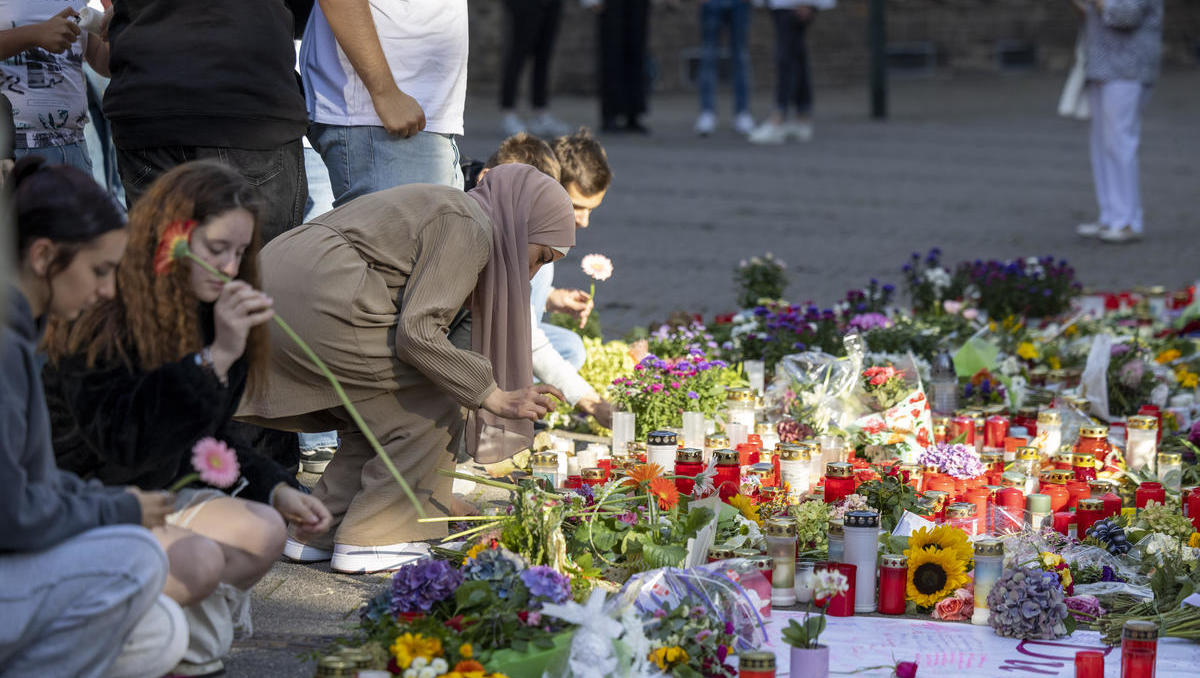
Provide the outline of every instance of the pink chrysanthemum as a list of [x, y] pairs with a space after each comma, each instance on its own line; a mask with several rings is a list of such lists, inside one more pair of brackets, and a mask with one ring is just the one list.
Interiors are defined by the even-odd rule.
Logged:
[[604, 256], [599, 254], [590, 254], [583, 257], [581, 264], [583, 272], [593, 279], [600, 281], [605, 281], [611, 277], [613, 270], [613, 266], [611, 260]]
[[200, 439], [193, 448], [192, 463], [201, 480], [209, 485], [220, 488], [228, 488], [235, 483], [240, 475], [240, 470], [235, 451], [223, 442], [210, 437]]

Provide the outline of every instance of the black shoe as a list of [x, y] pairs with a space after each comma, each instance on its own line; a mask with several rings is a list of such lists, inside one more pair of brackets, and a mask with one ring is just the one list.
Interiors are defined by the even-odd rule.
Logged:
[[325, 447], [319, 447], [311, 450], [301, 450], [300, 455], [300, 467], [305, 472], [317, 474], [322, 474], [332, 459], [335, 452], [335, 448]]

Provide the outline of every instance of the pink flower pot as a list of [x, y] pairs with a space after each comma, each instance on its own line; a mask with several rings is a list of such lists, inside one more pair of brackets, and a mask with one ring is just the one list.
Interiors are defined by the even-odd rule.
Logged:
[[815, 648], [808, 648], [790, 647], [790, 678], [829, 678], [829, 648], [825, 646], [819, 646]]

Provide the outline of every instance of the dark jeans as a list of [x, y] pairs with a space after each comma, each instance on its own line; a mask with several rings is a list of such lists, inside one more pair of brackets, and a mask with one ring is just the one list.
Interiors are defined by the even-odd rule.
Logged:
[[646, 111], [646, 60], [649, 7], [649, 0], [607, 0], [598, 17], [601, 108], [602, 120], [607, 124], [613, 123], [618, 116], [626, 116], [631, 122]]
[[801, 20], [793, 9], [778, 9], [772, 11], [776, 33], [776, 43], [775, 56], [777, 76], [776, 89], [776, 107], [781, 114], [786, 114], [790, 105], [794, 105], [796, 114], [803, 116], [811, 112], [813, 101], [811, 85], [809, 60], [806, 39], [806, 30], [812, 16], [806, 20]]
[[548, 102], [549, 76], [550, 63], [562, 15], [562, 0], [505, 0], [508, 20], [508, 29], [502, 73], [501, 100], [501, 109], [511, 109], [515, 106], [520, 76], [527, 59], [533, 57], [531, 92], [531, 102], [534, 109], [544, 109]]
[[157, 177], [176, 166], [193, 160], [214, 159], [231, 166], [239, 171], [257, 190], [266, 208], [260, 218], [261, 236], [264, 244], [283, 232], [302, 223], [307, 197], [307, 182], [301, 141], [297, 139], [282, 146], [269, 150], [257, 150], [215, 147], [176, 146], [117, 150], [118, 167], [127, 197], [127, 203], [131, 207]]

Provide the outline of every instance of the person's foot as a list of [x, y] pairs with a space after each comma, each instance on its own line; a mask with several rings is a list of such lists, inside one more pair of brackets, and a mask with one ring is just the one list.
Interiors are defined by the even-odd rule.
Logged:
[[632, 133], [647, 135], [650, 135], [650, 130], [642, 124], [638, 118], [634, 117], [630, 117], [626, 125], [626, 130]]
[[805, 120], [796, 120], [786, 124], [785, 129], [786, 135], [788, 139], [804, 142], [810, 142], [813, 136], [813, 125], [811, 121]]
[[333, 552], [308, 545], [289, 537], [286, 541], [282, 556], [293, 562], [304, 563], [309, 563], [329, 561], [333, 556]]
[[396, 570], [431, 556], [429, 544], [421, 542], [377, 546], [362, 546], [335, 544], [331, 562], [331, 569], [336, 572], [348, 574], [361, 574]]
[[1103, 231], [1109, 230], [1107, 226], [1101, 222], [1097, 221], [1096, 222], [1082, 223], [1077, 225], [1075, 231], [1079, 235], [1085, 237], [1099, 237]]
[[212, 661], [198, 664], [184, 661], [179, 663], [165, 678], [211, 678], [225, 675], [225, 667], [222, 661], [218, 659]]
[[753, 117], [747, 112], [741, 112], [735, 117], [734, 126], [735, 131], [743, 135], [749, 135], [754, 131], [755, 125]]
[[534, 116], [529, 124], [529, 131], [535, 135], [548, 140], [556, 137], [563, 136], [571, 132], [568, 125], [547, 112], [543, 112]]
[[519, 115], [514, 112], [508, 112], [503, 116], [502, 125], [502, 130], [505, 136], [511, 136], [526, 131], [526, 125]]
[[702, 111], [695, 122], [694, 129], [695, 133], [700, 136], [709, 136], [714, 132], [717, 124], [717, 117], [715, 113], [711, 111]]
[[748, 139], [751, 143], [765, 145], [776, 145], [785, 143], [787, 139], [787, 132], [783, 126], [769, 120], [762, 123], [749, 134]]
[[319, 474], [323, 473], [333, 457], [336, 450], [331, 447], [318, 447], [313, 449], [300, 451], [300, 466], [302, 471], [309, 473]]
[[1134, 230], [1131, 226], [1126, 225], [1120, 228], [1110, 228], [1103, 231], [1098, 236], [1103, 242], [1112, 243], [1120, 243], [1136, 241], [1142, 239], [1142, 233]]

